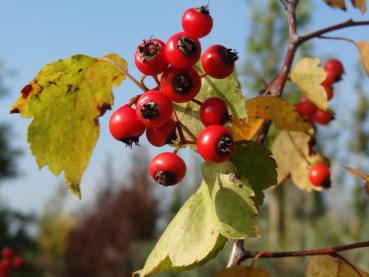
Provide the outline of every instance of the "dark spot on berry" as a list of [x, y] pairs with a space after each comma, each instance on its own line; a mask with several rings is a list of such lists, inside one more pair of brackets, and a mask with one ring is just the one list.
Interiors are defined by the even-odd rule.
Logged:
[[137, 145], [135, 146], [139, 145], [139, 137], [129, 137], [121, 140], [126, 146], [127, 147], [132, 148], [133, 145]]
[[180, 95], [184, 95], [190, 92], [193, 86], [191, 76], [188, 74], [184, 72], [181, 72], [174, 77], [172, 85], [173, 85], [174, 90], [180, 94]]
[[145, 119], [149, 120], [153, 120], [159, 117], [160, 115], [160, 111], [157, 103], [152, 101], [148, 101], [142, 105], [140, 110], [141, 116]]
[[143, 45], [140, 45], [139, 48], [139, 55], [140, 59], [144, 62], [154, 59], [160, 51], [161, 49], [161, 45], [157, 42], [149, 40], [149, 41], [144, 40]]
[[178, 40], [177, 45], [178, 49], [186, 56], [190, 56], [188, 57], [194, 56], [197, 52], [198, 51], [197, 47], [195, 43], [191, 38], [187, 37], [180, 37]]
[[233, 65], [238, 58], [238, 54], [236, 50], [230, 49], [223, 49], [225, 50], [221, 52], [221, 56], [225, 64], [229, 65]]
[[327, 178], [327, 179], [323, 181], [322, 186], [324, 189], [328, 189], [331, 188], [331, 182], [330, 178]]
[[205, 15], [209, 16], [210, 14], [210, 12], [208, 6], [202, 6], [194, 9], [196, 10], [196, 11]]
[[230, 154], [233, 150], [234, 144], [232, 138], [226, 135], [222, 136], [221, 136], [218, 141], [216, 147], [216, 152], [220, 155], [225, 156]]
[[31, 84], [29, 84], [25, 86], [21, 91], [22, 96], [24, 99], [28, 97], [29, 93], [32, 91], [32, 87], [33, 88]]
[[173, 172], [169, 171], [157, 171], [155, 174], [155, 181], [159, 184], [165, 186], [171, 186], [176, 184], [177, 182], [177, 177]]

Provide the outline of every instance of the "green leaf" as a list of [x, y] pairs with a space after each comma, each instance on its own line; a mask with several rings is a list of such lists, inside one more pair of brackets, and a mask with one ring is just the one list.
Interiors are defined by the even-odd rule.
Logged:
[[177, 271], [187, 270], [200, 265], [213, 258], [224, 245], [226, 240], [217, 230], [217, 220], [215, 219], [214, 212], [207, 186], [203, 181], [198, 191], [188, 199], [168, 226], [150, 254], [143, 268], [135, 273], [135, 276], [147, 276], [156, 273], [166, 271], [171, 269]]
[[245, 142], [236, 146], [235, 154], [231, 158], [232, 163], [234, 164], [237, 169], [237, 173], [247, 179], [251, 185], [253, 189], [258, 191], [266, 189], [277, 184], [277, 172], [276, 170], [277, 166], [276, 162], [272, 156], [271, 152], [254, 141], [248, 141], [250, 142]]
[[[241, 120], [246, 120], [247, 116], [246, 107], [246, 101], [242, 94], [239, 82], [234, 75], [232, 75], [224, 79], [215, 79], [207, 76], [202, 79], [202, 87], [199, 93], [196, 97], [196, 99], [202, 101], [210, 97], [216, 96], [225, 100], [232, 115], [236, 116]], [[186, 103], [180, 104], [177, 103], [174, 105], [181, 122], [188, 127], [196, 137], [204, 127], [200, 120], [199, 115], [200, 106], [190, 101]]]
[[258, 210], [254, 200], [256, 195], [246, 178], [238, 175], [235, 167], [230, 161], [218, 164], [208, 163], [203, 163], [202, 168], [203, 177], [208, 187], [217, 220], [219, 221], [218, 226], [218, 231], [224, 236], [231, 239], [241, 239], [253, 236], [259, 236], [259, 230], [257, 226], [257, 218]]
[[[11, 113], [20, 113], [24, 117], [33, 119], [28, 129], [28, 140], [32, 153], [36, 158], [39, 168], [47, 165], [53, 174], [57, 175], [64, 171], [65, 180], [69, 188], [80, 197], [80, 190], [79, 186], [82, 175], [88, 164], [90, 157], [98, 139], [100, 129], [98, 119], [113, 103], [112, 87], [119, 85], [125, 76], [122, 72], [109, 62], [82, 55], [76, 55], [67, 59], [48, 64], [39, 73], [31, 83], [24, 87], [19, 98], [11, 109]], [[123, 68], [127, 68], [127, 63], [117, 55], [112, 54], [105, 57], [112, 60]]]

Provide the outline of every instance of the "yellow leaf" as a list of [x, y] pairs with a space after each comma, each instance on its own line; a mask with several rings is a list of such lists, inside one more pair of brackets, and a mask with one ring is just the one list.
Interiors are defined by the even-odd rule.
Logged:
[[[32, 154], [35, 156], [39, 167], [48, 166], [52, 173], [57, 175], [64, 171], [64, 177], [69, 188], [80, 197], [80, 190], [79, 186], [82, 175], [88, 164], [89, 160], [98, 138], [100, 130], [98, 119], [113, 103], [112, 88], [120, 84], [126, 76], [116, 66], [109, 62], [82, 55], [76, 55], [67, 59], [48, 64], [39, 73], [32, 82], [24, 87], [19, 98], [11, 109], [11, 113], [20, 113], [24, 117], [33, 119], [28, 129], [28, 140]], [[112, 54], [106, 57], [126, 69], [127, 63], [118, 56]]]
[[345, 167], [346, 170], [352, 174], [358, 177], [360, 177], [365, 180], [366, 184], [365, 182], [364, 188], [367, 194], [369, 195], [369, 175], [362, 172], [362, 171], [348, 167]]
[[279, 131], [273, 143], [272, 148], [273, 156], [277, 163], [278, 184], [286, 179], [290, 175], [295, 185], [304, 191], [309, 191], [313, 190], [320, 191], [323, 189], [314, 186], [309, 182], [308, 175], [309, 169], [312, 161], [317, 159], [316, 155], [311, 156], [309, 152], [309, 143], [313, 134], [312, 128], [308, 133], [300, 132]]
[[346, 5], [344, 0], [323, 0], [326, 4], [333, 8], [338, 8], [342, 10], [346, 11]]
[[304, 58], [296, 64], [291, 73], [291, 79], [309, 99], [321, 109], [324, 110], [329, 110], [327, 95], [324, 89], [320, 84], [326, 79], [326, 74], [323, 68], [319, 66], [320, 60], [315, 58]]
[[241, 266], [237, 265], [229, 268], [226, 268], [216, 273], [213, 277], [268, 277], [269, 275], [268, 273], [261, 270], [257, 268], [248, 266]]
[[356, 42], [356, 44], [358, 48], [360, 54], [361, 60], [362, 63], [365, 69], [367, 74], [369, 75], [369, 42], [363, 41], [358, 41], [360, 42]]
[[361, 12], [364, 13], [365, 13], [367, 8], [366, 7], [366, 0], [351, 0], [352, 5], [357, 8], [360, 9]]
[[315, 256], [310, 258], [305, 271], [305, 277], [348, 277], [359, 276], [358, 271], [360, 272], [362, 277], [369, 277], [369, 274], [358, 268], [356, 272], [351, 266], [341, 259], [339, 258], [324, 255], [322, 256]]
[[293, 131], [306, 131], [311, 128], [310, 124], [304, 122], [297, 112], [295, 110], [294, 106], [289, 103], [285, 100], [275, 96], [259, 96], [246, 101], [247, 121], [242, 121], [235, 117], [232, 120], [232, 130], [235, 140], [248, 140], [255, 136], [262, 126], [265, 120], [272, 120], [279, 129]]

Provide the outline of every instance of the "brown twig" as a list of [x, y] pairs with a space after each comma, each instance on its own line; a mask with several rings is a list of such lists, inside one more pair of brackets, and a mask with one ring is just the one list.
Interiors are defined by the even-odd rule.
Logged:
[[191, 101], [199, 105], [200, 106], [204, 103], [194, 98], [191, 100]]
[[145, 84], [144, 82], [145, 80], [148, 76], [149, 75], [143, 75], [140, 80], [140, 82], [143, 88], [144, 87], [146, 90], [147, 92], [149, 89]]
[[320, 35], [322, 36], [318, 36], [317, 38], [322, 39], [334, 40], [338, 40], [348, 42], [354, 45], [355, 47], [356, 45], [355, 41], [351, 40], [352, 39], [342, 37], [326, 36]]

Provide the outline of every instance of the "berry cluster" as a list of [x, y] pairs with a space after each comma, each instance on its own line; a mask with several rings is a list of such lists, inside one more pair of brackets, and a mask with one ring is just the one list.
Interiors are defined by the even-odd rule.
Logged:
[[8, 247], [4, 247], [2, 250], [2, 258], [0, 261], [0, 277], [10, 277], [13, 269], [15, 269], [21, 267], [23, 263], [23, 261], [22, 257], [18, 256], [14, 256], [14, 252], [12, 248]]
[[[303, 118], [314, 126], [315, 122], [321, 125], [328, 125], [333, 118], [332, 114], [328, 111], [321, 110], [305, 96], [301, 96], [300, 101], [296, 105], [296, 110]], [[343, 73], [344, 75], [344, 68], [342, 64], [339, 60], [335, 59], [330, 59], [325, 63], [324, 68], [326, 74], [326, 78], [323, 82], [322, 85], [327, 95], [327, 99], [330, 100], [333, 98], [333, 84], [339, 82], [342, 78]], [[308, 176], [310, 181], [313, 186], [318, 187], [328, 188], [330, 185], [330, 171], [328, 167], [325, 163], [318, 163], [311, 166]]]
[[[146, 76], [152, 76], [158, 86], [151, 90], [147, 89], [144, 93], [133, 98], [125, 105], [114, 111], [110, 119], [109, 126], [112, 137], [129, 145], [137, 144], [141, 135], [146, 131], [147, 140], [156, 147], [160, 147], [166, 144], [175, 144], [179, 146], [174, 152], [168, 152], [160, 153], [152, 159], [149, 170], [152, 177], [159, 184], [169, 186], [177, 184], [184, 178], [186, 171], [186, 166], [184, 162], [176, 153], [181, 146], [188, 144], [196, 144], [198, 153], [207, 161], [217, 163], [227, 160], [233, 152], [234, 145], [232, 133], [224, 125], [230, 118], [227, 105], [223, 99], [216, 97], [207, 98], [203, 103], [195, 98], [201, 89], [202, 77], [207, 75], [213, 78], [222, 79], [233, 73], [235, 62], [238, 58], [236, 51], [227, 48], [221, 45], [212, 45], [201, 54], [201, 45], [199, 39], [210, 33], [213, 25], [213, 20], [209, 13], [208, 7], [203, 6], [199, 8], [190, 8], [182, 15], [182, 25], [183, 31], [175, 34], [168, 39], [166, 43], [158, 39], [153, 38], [144, 41], [138, 47], [135, 53], [135, 65]], [[179, 120], [172, 103], [183, 103], [191, 101], [200, 105], [200, 118], [205, 127], [196, 139], [192, 132]], [[200, 60], [205, 74], [200, 73], [196, 70], [195, 65]], [[184, 132], [194, 140], [187, 141]]]

